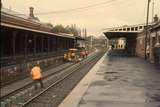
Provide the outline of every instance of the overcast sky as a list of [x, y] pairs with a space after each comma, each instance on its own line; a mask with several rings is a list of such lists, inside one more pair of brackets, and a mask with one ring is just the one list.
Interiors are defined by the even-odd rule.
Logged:
[[[89, 35], [93, 35], [97, 36], [101, 35], [103, 27], [104, 28], [116, 26], [136, 24], [144, 23], [146, 22], [146, 18], [147, 0], [2, 0], [3, 6], [4, 7], [9, 8], [16, 11], [21, 13], [28, 14], [29, 12], [29, 7], [32, 6], [34, 7], [34, 13], [51, 12], [65, 10], [77, 8], [97, 4], [104, 3], [90, 8], [80, 10], [61, 13], [51, 14], [39, 15], [35, 15], [43, 22], [49, 22], [53, 24], [54, 25], [58, 24], [67, 25], [76, 24], [78, 27], [83, 28], [87, 28], [88, 34]], [[152, 11], [152, 2], [154, 1], [155, 2], [154, 9], [154, 13], [159, 15], [160, 17], [160, 0], [155, 0], [151, 0], [150, 7], [150, 19], [151, 21]]]

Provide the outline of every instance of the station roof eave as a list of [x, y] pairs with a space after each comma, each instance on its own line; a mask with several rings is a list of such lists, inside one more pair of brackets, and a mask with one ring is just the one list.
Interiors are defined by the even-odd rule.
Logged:
[[52, 27], [48, 26], [47, 26], [43, 23], [39, 21], [30, 19], [29, 18], [28, 16], [21, 14], [12, 10], [6, 9], [7, 8], [2, 8], [1, 15], [1, 21], [0, 25], [3, 27], [13, 28], [16, 29], [25, 30], [27, 31], [40, 33], [49, 35], [50, 36], [55, 36], [62, 37], [66, 38], [75, 39], [75, 37], [71, 35], [63, 34], [58, 34], [51, 31], [52, 29]]
[[139, 32], [114, 32], [108, 31], [110, 32], [103, 32], [105, 36], [109, 39], [120, 38], [124, 37], [125, 38], [136, 38], [136, 37]]
[[74, 37], [78, 40], [84, 40], [86, 39], [80, 36], [76, 36]]
[[47, 34], [51, 36], [55, 36], [67, 38], [74, 39], [76, 38], [73, 36], [68, 36], [60, 34], [58, 34], [50, 32], [38, 30], [24, 27], [20, 26], [12, 25], [5, 23], [1, 23], [0, 25], [3, 26], [11, 28], [19, 29], [28, 31], [40, 33], [45, 34]]

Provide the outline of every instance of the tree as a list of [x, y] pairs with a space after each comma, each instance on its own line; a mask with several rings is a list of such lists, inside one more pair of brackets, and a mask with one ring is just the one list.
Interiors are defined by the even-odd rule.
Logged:
[[79, 29], [75, 27], [77, 26], [70, 25], [72, 26], [67, 25], [65, 28], [63, 25], [57, 25], [53, 27], [52, 32], [57, 33], [62, 33], [73, 34], [75, 36], [79, 36], [78, 30]]
[[79, 36], [78, 33], [78, 27], [77, 29], [75, 25], [73, 26], [72, 24], [70, 28], [69, 28], [73, 35], [75, 36]]
[[63, 33], [64, 29], [65, 28], [61, 25], [57, 25], [53, 27], [52, 32], [57, 33]]

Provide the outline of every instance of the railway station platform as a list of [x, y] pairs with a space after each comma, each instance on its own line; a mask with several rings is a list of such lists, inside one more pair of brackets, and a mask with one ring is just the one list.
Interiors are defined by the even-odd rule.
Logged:
[[116, 56], [110, 56], [106, 53], [96, 64], [89, 72], [79, 83], [58, 107], [160, 107], [160, 71], [156, 69], [155, 68], [155, 67], [142, 59], [136, 57], [124, 56], [120, 57]]

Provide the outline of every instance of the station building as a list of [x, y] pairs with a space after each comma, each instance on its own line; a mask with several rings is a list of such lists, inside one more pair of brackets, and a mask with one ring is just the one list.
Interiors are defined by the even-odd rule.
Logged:
[[146, 45], [147, 45], [146, 48], [147, 48], [146, 50], [149, 54], [148, 57], [147, 57], [150, 62], [153, 63], [155, 62], [154, 53], [154, 48], [156, 47], [160, 47], [160, 21], [155, 21], [157, 22], [153, 23], [153, 25], [149, 27], [148, 31], [147, 40], [146, 37], [146, 30], [144, 30], [137, 35], [136, 46], [136, 56], [138, 56], [142, 58], [146, 57], [145, 56], [145, 40], [147, 42]]
[[64, 52], [70, 48], [74, 47], [75, 38], [73, 35], [61, 34], [57, 34], [52, 32], [52, 25], [48, 23], [43, 23], [38, 19], [39, 18], [34, 16], [34, 9], [32, 6], [29, 10], [29, 16], [15, 12], [15, 11], [1, 7], [1, 29], [0, 44], [1, 60], [0, 58], [1, 69], [0, 74], [1, 72], [1, 83], [5, 83], [3, 80], [7, 81], [12, 80], [16, 80], [18, 77], [23, 78], [23, 76], [29, 75], [30, 70], [31, 68], [34, 64], [35, 63], [39, 62], [42, 68], [46, 68], [50, 66], [54, 66], [61, 63], [61, 60], [59, 60], [63, 55]]
[[[145, 24], [131, 25], [125, 25], [123, 26], [110, 28], [104, 29], [104, 33], [107, 38], [109, 39], [110, 45], [114, 45], [115, 49], [118, 49], [120, 45], [121, 48], [121, 45], [123, 46], [120, 42], [120, 38], [123, 38], [124, 49], [123, 47], [122, 49], [127, 53], [133, 56], [137, 56], [143, 58], [145, 58], [145, 54], [147, 56], [147, 60], [152, 63], [160, 67], [160, 21], [157, 15], [155, 15], [153, 23], [149, 23], [148, 26], [147, 30], [146, 31], [146, 26]], [[147, 38], [146, 36], [147, 33]]]

